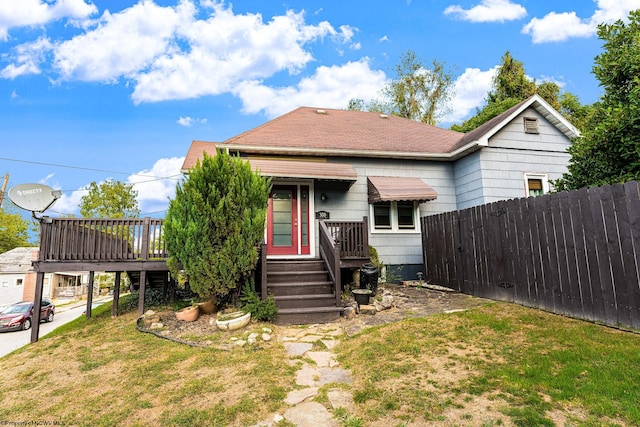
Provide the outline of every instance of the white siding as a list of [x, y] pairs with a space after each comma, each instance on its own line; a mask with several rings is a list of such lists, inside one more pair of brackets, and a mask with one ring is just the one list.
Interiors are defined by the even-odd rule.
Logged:
[[457, 209], [463, 209], [477, 205], [482, 204], [484, 200], [484, 196], [482, 184], [482, 175], [480, 156], [480, 152], [477, 151], [459, 160], [454, 163], [454, 170], [456, 186], [456, 193]]
[[[456, 178], [457, 210], [506, 199], [526, 197], [525, 184], [525, 174], [534, 174], [545, 175], [549, 181], [560, 178], [566, 171], [570, 156], [566, 151], [570, 145], [570, 140], [535, 110], [530, 108], [513, 120], [489, 140], [489, 146], [464, 158], [457, 161], [454, 168]], [[539, 134], [524, 133], [524, 117], [534, 117], [538, 119]]]
[[[9, 305], [23, 300], [23, 293], [25, 277], [24, 273], [4, 273], [0, 275], [0, 305]], [[16, 286], [17, 280], [22, 279], [24, 283], [20, 286]]]
[[[352, 165], [358, 174], [358, 180], [346, 191], [340, 184], [321, 182], [315, 182], [315, 211], [326, 211], [330, 213], [330, 220], [361, 220], [364, 216], [369, 217], [369, 211], [367, 181], [367, 176], [418, 177], [437, 191], [438, 196], [436, 200], [420, 204], [420, 216], [444, 212], [456, 209], [456, 197], [454, 184], [453, 165], [448, 162], [438, 162], [382, 159], [352, 159], [331, 159], [336, 162], [343, 161]], [[369, 233], [370, 244], [376, 248], [382, 262], [386, 264], [422, 264], [421, 236], [419, 228], [413, 233]], [[319, 197], [324, 192], [328, 198], [324, 203]]]

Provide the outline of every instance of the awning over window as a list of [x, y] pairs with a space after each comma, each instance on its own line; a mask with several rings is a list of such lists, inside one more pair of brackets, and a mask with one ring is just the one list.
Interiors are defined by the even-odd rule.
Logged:
[[318, 161], [298, 161], [262, 159], [248, 159], [254, 171], [259, 171], [261, 175], [266, 176], [282, 178], [310, 178], [324, 180], [331, 180], [355, 182], [357, 179], [357, 173], [350, 164], [334, 163]]
[[374, 203], [388, 201], [417, 201], [422, 202], [437, 199], [437, 192], [419, 178], [397, 177], [378, 177], [370, 176], [368, 179], [368, 195], [369, 203]]

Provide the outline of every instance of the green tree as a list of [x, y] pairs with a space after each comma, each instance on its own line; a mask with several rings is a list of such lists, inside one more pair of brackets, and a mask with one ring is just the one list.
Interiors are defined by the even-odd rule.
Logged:
[[431, 68], [427, 68], [413, 51], [409, 50], [399, 58], [401, 59], [394, 69], [395, 75], [391, 82], [382, 89], [380, 98], [375, 98], [366, 103], [361, 99], [350, 99], [347, 109], [352, 110], [382, 112], [429, 124], [434, 126], [437, 121], [446, 111], [446, 106], [452, 95], [453, 76], [446, 68], [444, 63], [433, 60]]
[[488, 95], [488, 104], [500, 102], [510, 98], [523, 100], [536, 93], [536, 84], [527, 78], [524, 69], [523, 63], [513, 58], [508, 50], [503, 56], [501, 60], [501, 64], [497, 73], [494, 77], [492, 83], [492, 90]]
[[252, 171], [250, 165], [239, 158], [230, 156], [222, 149], [214, 157], [206, 155], [189, 173], [188, 177], [177, 185], [175, 199], [171, 200], [164, 225], [164, 233], [168, 251], [171, 255], [168, 265], [174, 275], [185, 274], [192, 290], [202, 297], [216, 300], [220, 303], [236, 303], [243, 284], [255, 268], [258, 258], [258, 247], [264, 235], [268, 197], [270, 190], [270, 180]]
[[603, 52], [595, 58], [593, 72], [604, 89], [604, 94], [596, 104], [583, 133], [570, 148], [571, 159], [568, 168], [569, 172], [555, 183], [557, 189], [571, 189], [623, 182], [640, 179], [640, 42], [640, 10], [630, 12], [628, 24], [620, 20], [612, 24], [602, 24], [598, 26], [598, 36], [603, 42]]
[[0, 207], [0, 253], [8, 251], [17, 247], [32, 246], [29, 241], [28, 231], [30, 226], [29, 222], [22, 217], [19, 213], [12, 213]]
[[133, 189], [133, 184], [128, 184], [109, 179], [99, 184], [93, 182], [89, 184], [88, 193], [82, 197], [80, 205], [80, 212], [83, 217], [106, 218], [134, 218], [140, 215], [137, 199], [138, 192]]
[[561, 88], [555, 82], [543, 82], [539, 84], [529, 79], [526, 75], [523, 63], [517, 60], [507, 51], [502, 58], [498, 73], [494, 76], [491, 89], [488, 94], [485, 106], [477, 110], [475, 115], [459, 125], [455, 124], [451, 126], [452, 130], [463, 132], [471, 131], [524, 100], [537, 93], [555, 109], [565, 116], [569, 121], [580, 129], [590, 111], [590, 106], [582, 106], [579, 102], [577, 97], [567, 92], [561, 92]]

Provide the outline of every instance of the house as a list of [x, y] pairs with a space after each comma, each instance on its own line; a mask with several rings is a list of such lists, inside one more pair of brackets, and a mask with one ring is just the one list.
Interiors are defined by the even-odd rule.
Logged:
[[[36, 273], [31, 263], [38, 259], [39, 247], [19, 247], [0, 254], [0, 305], [7, 305], [24, 300], [32, 301], [35, 295]], [[55, 301], [80, 298], [87, 293], [86, 279], [88, 274], [75, 272], [46, 273], [43, 282], [43, 297]]]
[[478, 205], [500, 200], [542, 194], [549, 191], [549, 182], [564, 174], [570, 157], [566, 150], [579, 131], [538, 95], [534, 95], [471, 132], [464, 134], [389, 115], [368, 112], [302, 107], [220, 143], [193, 141], [184, 162], [182, 172], [187, 172], [205, 152], [213, 156], [218, 147], [249, 161], [254, 170], [273, 178], [266, 230], [266, 251], [268, 260], [316, 259], [323, 255], [321, 236], [323, 223], [360, 221], [367, 225], [365, 241], [376, 249], [388, 275], [412, 280], [423, 267], [419, 217]]

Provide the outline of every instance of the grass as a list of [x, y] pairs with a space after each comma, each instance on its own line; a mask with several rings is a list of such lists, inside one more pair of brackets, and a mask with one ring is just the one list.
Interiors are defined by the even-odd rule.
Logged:
[[[405, 419], [420, 424], [454, 419], [461, 425], [500, 425], [505, 421], [520, 426], [587, 425], [640, 425], [640, 369], [640, 336], [513, 305], [496, 303], [465, 312], [404, 321], [400, 323], [369, 329], [337, 347], [340, 361], [354, 372], [354, 397], [365, 425], [385, 425], [379, 421]], [[486, 419], [478, 419], [479, 409], [484, 411]]]
[[[338, 408], [332, 412], [341, 427], [438, 425], [517, 426], [565, 426], [640, 425], [640, 335], [599, 326], [513, 305], [496, 303], [464, 312], [410, 319], [397, 323], [370, 328], [351, 338], [344, 337], [335, 351], [343, 367], [351, 369], [355, 383], [339, 387], [351, 392], [356, 405], [350, 409]], [[92, 319], [78, 318], [35, 343], [0, 359], [0, 421], [24, 422], [52, 421], [71, 426], [184, 426], [247, 426], [286, 411], [285, 397], [295, 387], [295, 367], [288, 365], [283, 348], [274, 340], [254, 349], [236, 348], [231, 351], [189, 347], [136, 331], [134, 313], [111, 319], [109, 303], [95, 309]], [[318, 401], [328, 406], [325, 385]], [[221, 332], [219, 340], [232, 336]], [[319, 351], [326, 346], [316, 342]], [[278, 426], [290, 425], [284, 420]]]

